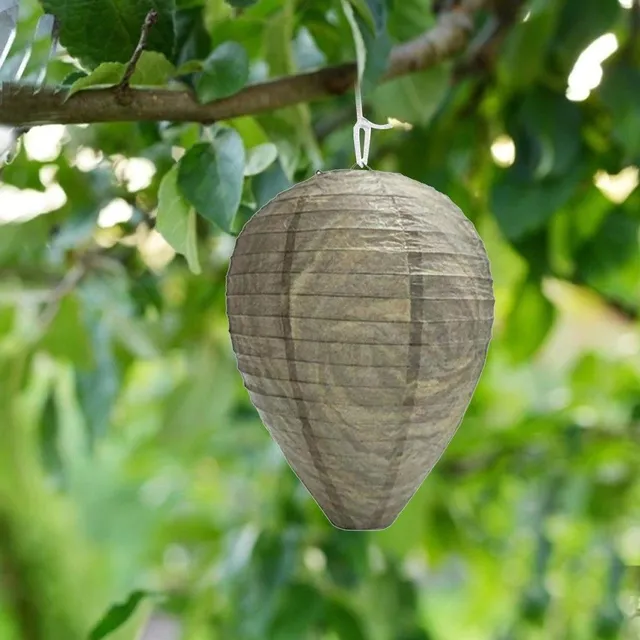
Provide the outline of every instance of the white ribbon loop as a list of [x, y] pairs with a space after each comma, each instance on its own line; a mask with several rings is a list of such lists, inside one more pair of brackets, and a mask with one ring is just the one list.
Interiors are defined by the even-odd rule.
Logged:
[[[370, 149], [371, 133], [371, 129], [389, 129], [393, 128], [393, 124], [379, 125], [371, 122], [367, 119], [359, 116], [354, 127], [354, 145], [356, 158], [356, 162], [359, 167], [363, 168], [367, 166]], [[364, 132], [364, 145], [360, 136], [360, 132]]]
[[[358, 79], [355, 90], [357, 119], [353, 130], [356, 164], [361, 168], [367, 167], [370, 148], [371, 134], [371, 129], [390, 129], [394, 127], [393, 123], [382, 125], [373, 123], [363, 116], [363, 111], [361, 85]], [[362, 144], [360, 133], [364, 131], [364, 144]]]

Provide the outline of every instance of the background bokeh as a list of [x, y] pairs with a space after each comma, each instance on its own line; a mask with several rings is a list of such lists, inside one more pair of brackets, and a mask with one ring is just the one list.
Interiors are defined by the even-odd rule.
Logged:
[[[201, 125], [160, 123], [36, 127], [25, 135], [19, 152], [0, 177], [0, 640], [74, 640], [113, 627], [112, 640], [580, 640], [640, 638], [633, 618], [640, 595], [640, 434], [640, 188], [640, 5], [630, 0], [496, 0], [493, 8], [478, 15], [478, 35], [467, 55], [367, 91], [367, 112], [378, 122], [391, 116], [413, 124], [413, 131], [374, 132], [371, 167], [404, 173], [449, 195], [477, 226], [491, 259], [497, 303], [494, 337], [481, 382], [462, 426], [443, 458], [392, 527], [382, 532], [354, 533], [333, 529], [289, 468], [248, 401], [232, 354], [225, 311], [225, 275], [234, 239], [203, 219], [197, 225], [200, 274], [195, 276], [154, 227], [159, 183], [176, 160], [203, 135]], [[248, 50], [253, 81], [277, 74], [284, 55], [291, 70], [302, 70], [353, 59], [352, 38], [337, 1], [264, 0], [241, 12], [217, 0], [179, 0], [184, 58], [205, 58], [213, 46], [234, 39]], [[226, 122], [240, 133], [246, 148], [273, 141], [279, 156], [265, 171], [246, 179], [240, 216], [245, 218], [276, 193], [317, 169], [352, 165], [353, 97], [347, 95], [280, 112]], [[428, 0], [397, 0], [388, 2], [387, 31], [391, 42], [405, 41], [427, 30], [437, 19]], [[41, 10], [35, 2], [24, 1], [16, 52], [27, 42]], [[74, 68], [73, 60], [60, 55], [50, 66], [48, 83], [61, 82]], [[283, 5], [293, 5], [292, 42], [282, 38]]]

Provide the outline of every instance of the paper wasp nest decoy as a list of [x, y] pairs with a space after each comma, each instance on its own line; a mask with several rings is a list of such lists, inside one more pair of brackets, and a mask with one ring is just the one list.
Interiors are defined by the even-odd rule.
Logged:
[[466, 411], [483, 367], [491, 335], [494, 304], [491, 275], [484, 247], [472, 224], [448, 198], [431, 188], [398, 174], [359, 170], [323, 172], [275, 197], [248, 222], [237, 239], [227, 282], [227, 304], [232, 340], [242, 378], [258, 413], [295, 472], [333, 524], [339, 528], [353, 530], [381, 529], [391, 525], [445, 450]]

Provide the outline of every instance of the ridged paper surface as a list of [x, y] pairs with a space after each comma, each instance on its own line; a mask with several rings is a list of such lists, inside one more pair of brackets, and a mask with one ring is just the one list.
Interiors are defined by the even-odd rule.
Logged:
[[357, 530], [386, 528], [394, 521], [444, 451], [462, 419], [483, 368], [492, 328], [494, 301], [488, 258], [474, 227], [449, 199], [431, 188], [398, 174], [359, 170], [322, 173], [278, 195], [249, 221], [237, 240], [227, 281], [227, 309], [238, 366], [253, 403], [291, 466], [335, 527]]

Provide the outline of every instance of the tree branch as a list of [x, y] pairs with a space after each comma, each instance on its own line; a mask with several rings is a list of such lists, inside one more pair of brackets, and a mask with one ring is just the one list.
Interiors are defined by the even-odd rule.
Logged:
[[[235, 95], [203, 105], [199, 104], [191, 92], [165, 89], [157, 90], [130, 89], [127, 93], [127, 104], [122, 104], [113, 88], [92, 90], [77, 93], [67, 101], [63, 93], [54, 89], [43, 90], [35, 96], [31, 87], [7, 83], [0, 88], [0, 122], [11, 125], [30, 126], [53, 123], [66, 124], [124, 121], [144, 121], [209, 122], [264, 112], [345, 93], [353, 87], [357, 69], [353, 62], [249, 86]], [[463, 50], [473, 30], [472, 13], [487, 5], [488, 0], [465, 0], [462, 7], [439, 16], [436, 24], [432, 29], [416, 39], [397, 46], [392, 52], [384, 81], [429, 68]]]

